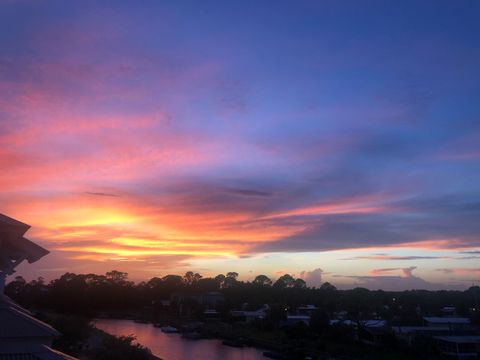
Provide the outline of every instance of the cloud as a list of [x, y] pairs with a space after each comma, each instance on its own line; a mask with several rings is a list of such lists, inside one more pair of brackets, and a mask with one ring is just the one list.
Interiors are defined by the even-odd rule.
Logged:
[[[422, 278], [415, 275], [412, 272], [417, 269], [414, 265], [413, 267], [399, 268], [392, 268], [374, 269], [370, 271], [370, 275], [350, 275], [346, 276], [342, 275], [334, 275], [331, 277], [348, 279], [355, 281], [350, 286], [364, 287], [373, 290], [381, 289], [388, 291], [396, 291], [418, 289], [435, 290], [447, 288], [452, 289], [460, 289], [464, 290], [464, 285], [441, 283], [435, 283], [427, 281]], [[400, 272], [400, 275], [391, 275], [392, 272]]]
[[480, 239], [480, 223], [476, 220], [480, 215], [480, 203], [476, 200], [469, 200], [468, 196], [460, 196], [456, 195], [436, 198], [417, 197], [406, 200], [388, 202], [383, 212], [352, 212], [348, 213], [318, 214], [313, 221], [317, 221], [304, 231], [285, 238], [260, 245], [257, 251], [319, 251], [375, 247], [391, 247], [400, 246], [420, 247], [444, 249], [457, 249], [478, 247]]
[[443, 259], [449, 259], [452, 257], [440, 256], [398, 256], [383, 254], [373, 254], [375, 255], [363, 256], [357, 256], [348, 258], [340, 259], [343, 260], [384, 260], [401, 261], [420, 260]]
[[305, 271], [305, 270], [300, 272], [299, 277], [305, 281], [309, 287], [319, 287], [322, 283], [322, 275], [326, 273], [320, 268], [318, 268], [311, 271]]
[[268, 197], [272, 196], [272, 193], [264, 191], [255, 190], [247, 189], [237, 189], [227, 188], [226, 191], [231, 193], [234, 194], [242, 195], [247, 196], [253, 196]]
[[397, 268], [386, 268], [372, 269], [370, 272], [371, 275], [380, 275], [384, 273], [389, 273], [399, 271], [401, 272], [401, 276], [405, 278], [413, 277], [413, 271], [418, 268], [415, 266], [411, 266], [413, 267]]
[[102, 196], [113, 197], [117, 197], [120, 196], [112, 193], [98, 192], [86, 192], [86, 194], [96, 196]]
[[[449, 30], [450, 38], [426, 36], [418, 25], [410, 40], [412, 51], [405, 54], [398, 41], [384, 41], [377, 28], [367, 27], [364, 15], [350, 19], [361, 28], [366, 41], [340, 49], [330, 44], [344, 43], [349, 35], [334, 23], [312, 28], [304, 42], [291, 40], [305, 36], [292, 18], [308, 21], [312, 13], [324, 17], [322, 7], [299, 5], [293, 18], [289, 7], [282, 7], [265, 21], [250, 18], [250, 4], [239, 4], [208, 8], [200, 14], [166, 4], [138, 7], [91, 4], [66, 5], [61, 2], [47, 4], [7, 2], [0, 14], [0, 105], [0, 166], [5, 170], [0, 178], [0, 210], [33, 225], [31, 232], [36, 241], [47, 243], [57, 254], [107, 266], [108, 259], [144, 261], [149, 255], [162, 257], [169, 252], [197, 259], [224, 255], [237, 260], [263, 252], [311, 252], [362, 248], [409, 249], [408, 256], [369, 255], [350, 260], [406, 261], [436, 259], [462, 260], [475, 259], [475, 252], [456, 257], [451, 253], [480, 247], [480, 180], [477, 165], [480, 137], [476, 93], [478, 69], [474, 47], [465, 45], [465, 28], [471, 35], [476, 25], [451, 23], [448, 14], [434, 14]], [[451, 250], [447, 257], [419, 256], [413, 252], [419, 248]], [[323, 36], [326, 30], [337, 38], [312, 50], [310, 43]], [[260, 30], [277, 28], [280, 23], [289, 33], [288, 37]], [[353, 57], [366, 76], [351, 76]], [[212, 21], [219, 12], [228, 22]], [[258, 49], [269, 55], [258, 62]], [[411, 19], [399, 17], [399, 22], [410, 25]], [[345, 74], [344, 79], [333, 79], [331, 74]], [[239, 28], [248, 16], [250, 26]], [[434, 58], [440, 48], [446, 56]], [[343, 11], [332, 6], [332, 14]], [[256, 10], [268, 13], [268, 6]]]
[[439, 268], [441, 269], [437, 269], [437, 271], [442, 272], [446, 274], [480, 274], [480, 268]]

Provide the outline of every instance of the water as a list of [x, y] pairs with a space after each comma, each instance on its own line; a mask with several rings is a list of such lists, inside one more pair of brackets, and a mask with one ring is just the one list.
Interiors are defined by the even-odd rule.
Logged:
[[96, 321], [96, 327], [104, 331], [113, 335], [135, 335], [137, 342], [149, 348], [153, 354], [165, 360], [266, 360], [261, 351], [254, 348], [234, 348], [223, 345], [220, 340], [191, 340], [183, 339], [180, 334], [165, 334], [159, 329], [150, 324], [144, 324], [136, 323], [130, 320], [120, 320], [100, 319]]

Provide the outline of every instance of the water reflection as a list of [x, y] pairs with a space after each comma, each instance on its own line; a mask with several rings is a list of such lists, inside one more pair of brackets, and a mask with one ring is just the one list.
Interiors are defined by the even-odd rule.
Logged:
[[184, 339], [178, 334], [165, 334], [159, 329], [154, 327], [150, 324], [141, 324], [128, 320], [120, 320], [100, 319], [96, 321], [96, 326], [100, 329], [114, 335], [135, 335], [138, 342], [143, 345], [148, 347], [154, 355], [158, 356], [165, 360], [226, 360], [266, 360], [261, 351], [253, 348], [232, 348], [224, 345], [218, 340], [188, 340]]

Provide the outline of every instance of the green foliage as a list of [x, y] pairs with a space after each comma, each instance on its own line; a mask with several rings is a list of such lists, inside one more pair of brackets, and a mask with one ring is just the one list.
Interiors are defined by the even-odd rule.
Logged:
[[[226, 275], [220, 274], [213, 278], [204, 277], [194, 272], [187, 272], [184, 276], [174, 275], [167, 275], [136, 284], [128, 280], [128, 273], [112, 270], [104, 275], [67, 273], [49, 283], [40, 278], [29, 282], [18, 276], [6, 286], [6, 294], [27, 308], [48, 309], [60, 313], [75, 314], [92, 317], [101, 312], [113, 315], [134, 312], [150, 307], [157, 313], [161, 310], [161, 300], [169, 300], [173, 294], [202, 294], [210, 292], [221, 292], [226, 300], [217, 306], [217, 310], [226, 315], [232, 309], [239, 309], [247, 302], [250, 310], [256, 310], [264, 304], [274, 305], [278, 304], [280, 309], [293, 308], [303, 304], [314, 304], [330, 316], [337, 311], [346, 310], [352, 320], [370, 319], [379, 315], [393, 324], [412, 325], [420, 325], [422, 316], [440, 314], [442, 307], [447, 305], [454, 306], [467, 317], [471, 308], [477, 307], [480, 299], [480, 289], [474, 286], [465, 291], [437, 291], [415, 290], [398, 292], [374, 291], [363, 288], [348, 290], [337, 290], [332, 284], [324, 283], [318, 289], [308, 288], [304, 281], [287, 274], [280, 277], [272, 285], [272, 280], [265, 275], [257, 275], [251, 283], [240, 280], [237, 272], [230, 272]], [[194, 304], [189, 305], [192, 314], [203, 310]], [[173, 303], [169, 309], [173, 314], [182, 304]], [[277, 319], [273, 316], [268, 326], [277, 327]], [[479, 323], [478, 311], [472, 315], [472, 322]]]
[[135, 342], [135, 337], [131, 336], [126, 336], [116, 337], [106, 334], [105, 333], [101, 344], [98, 348], [91, 350], [88, 355], [90, 359], [95, 360], [152, 360], [152, 353], [146, 348]]
[[[18, 276], [6, 286], [6, 293], [27, 308], [50, 309], [57, 313], [70, 314], [44, 318], [65, 335], [53, 343], [57, 349], [73, 355], [77, 355], [90, 329], [85, 317], [94, 316], [100, 312], [113, 316], [130, 314], [156, 321], [166, 318], [173, 319], [178, 315], [200, 319], [206, 307], [215, 306], [225, 321], [231, 320], [230, 309], [257, 310], [266, 303], [270, 306], [265, 318], [257, 319], [248, 325], [261, 334], [275, 334], [273, 342], [294, 340], [293, 345], [312, 341], [313, 335], [325, 350], [337, 355], [348, 349], [356, 350], [345, 355], [359, 354], [358, 359], [403, 359], [422, 350], [432, 356], [436, 356], [434, 345], [424, 338], [415, 339], [413, 350], [403, 348], [393, 341], [384, 344], [386, 350], [374, 354], [357, 344], [353, 327], [340, 324], [331, 326], [329, 320], [336, 312], [346, 310], [351, 320], [373, 319], [379, 316], [394, 325], [421, 325], [422, 316], [440, 314], [442, 307], [447, 305], [456, 307], [461, 315], [470, 315], [472, 323], [480, 324], [478, 305], [480, 298], [480, 288], [472, 287], [465, 291], [436, 291], [416, 290], [396, 292], [358, 288], [350, 290], [337, 290], [332, 284], [324, 283], [318, 288], [309, 288], [304, 280], [285, 274], [274, 282], [265, 275], [257, 275], [252, 282], [241, 281], [237, 272], [230, 272], [210, 278], [191, 271], [182, 276], [176, 275], [166, 275], [136, 284], [128, 280], [128, 273], [113, 270], [104, 275], [67, 273], [49, 283], [40, 278], [29, 282]], [[119, 338], [107, 337], [99, 348], [92, 354], [91, 359], [147, 359], [150, 354], [130, 337]], [[302, 324], [285, 328], [281, 326], [290, 310], [304, 304], [314, 304], [319, 310], [312, 314], [310, 326]], [[209, 292], [220, 292], [225, 300], [215, 304], [206, 304], [201, 302]], [[173, 300], [170, 304], [162, 305], [163, 300]], [[225, 332], [213, 332], [214, 336], [221, 336]]]
[[275, 287], [281, 289], [290, 288], [294, 287], [295, 283], [295, 279], [289, 274], [284, 274], [272, 285]]
[[65, 353], [75, 356], [79, 355], [83, 346], [88, 340], [92, 328], [89, 319], [79, 316], [58, 314], [42, 313], [37, 315], [37, 317], [52, 326], [62, 334], [60, 337], [53, 342], [53, 348]]
[[259, 275], [254, 279], [253, 284], [254, 284], [262, 286], [269, 286], [272, 284], [272, 280], [265, 275]]

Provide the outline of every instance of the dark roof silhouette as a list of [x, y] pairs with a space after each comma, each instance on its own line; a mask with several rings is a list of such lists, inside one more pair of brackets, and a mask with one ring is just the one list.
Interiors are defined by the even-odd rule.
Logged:
[[49, 325], [33, 317], [28, 310], [24, 309], [5, 296], [4, 301], [0, 302], [0, 338], [3, 339], [9, 338], [46, 337], [57, 337], [61, 335], [59, 332]]
[[0, 360], [75, 360], [75, 358], [57, 351], [50, 348], [53, 340], [62, 334], [49, 325], [33, 317], [31, 313], [14, 302], [3, 294], [6, 276], [12, 274], [20, 263], [26, 260], [30, 263], [35, 262], [50, 252], [25, 238], [24, 235], [30, 226], [0, 213]]
[[8, 251], [12, 253], [25, 255], [26, 259], [29, 263], [33, 263], [49, 253], [47, 250], [25, 238], [23, 236], [30, 227], [30, 226], [0, 213], [0, 251], [4, 253]]

